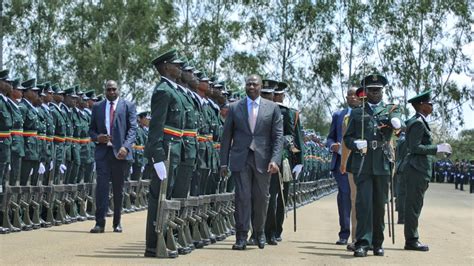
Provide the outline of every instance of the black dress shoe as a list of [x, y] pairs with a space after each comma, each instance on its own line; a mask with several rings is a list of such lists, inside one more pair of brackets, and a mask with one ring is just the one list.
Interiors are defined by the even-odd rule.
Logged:
[[366, 257], [367, 255], [367, 250], [365, 248], [359, 247], [360, 248], [356, 248], [354, 252], [354, 257]]
[[[156, 257], [156, 249], [150, 248], [146, 248], [144, 256], [147, 257]], [[178, 252], [176, 251], [167, 250], [167, 258], [174, 258], [178, 257]]]
[[102, 227], [97, 225], [93, 227], [90, 231], [90, 233], [104, 233], [105, 230], [104, 227]]
[[124, 232], [123, 231], [123, 230], [120, 224], [117, 225], [113, 227], [113, 232], [120, 233]]
[[270, 245], [278, 245], [278, 243], [275, 237], [270, 237], [268, 241], [267, 239], [267, 243]]
[[374, 256], [384, 256], [384, 251], [383, 247], [375, 247], [374, 246], [373, 251]]
[[336, 242], [336, 245], [347, 245], [348, 241], [349, 240], [345, 239], [342, 238], [340, 239]]
[[418, 240], [417, 242], [413, 243], [406, 243], [404, 247], [405, 250], [426, 251], [424, 252], [429, 251], [429, 247], [426, 245], [421, 244]]
[[249, 238], [248, 242], [247, 240], [247, 245], [252, 246], [253, 246], [257, 245], [257, 241], [256, 239], [251, 237], [252, 238]]
[[346, 248], [347, 250], [351, 251], [355, 251], [355, 244], [353, 243], [351, 243], [347, 245]]
[[263, 234], [259, 236], [257, 240], [257, 244], [259, 248], [259, 249], [263, 249], [265, 246], [266, 239], [265, 238], [265, 234], [264, 236]]
[[233, 250], [245, 250], [247, 245], [247, 241], [245, 240], [237, 240], [235, 244], [232, 247]]
[[277, 242], [281, 242], [282, 241], [282, 237], [280, 236], [278, 236], [275, 238]]

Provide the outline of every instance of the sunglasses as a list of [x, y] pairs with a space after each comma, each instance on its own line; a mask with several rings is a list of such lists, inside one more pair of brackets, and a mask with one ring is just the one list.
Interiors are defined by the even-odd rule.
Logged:
[[106, 89], [108, 92], [115, 91], [118, 89], [116, 88], [111, 87]]

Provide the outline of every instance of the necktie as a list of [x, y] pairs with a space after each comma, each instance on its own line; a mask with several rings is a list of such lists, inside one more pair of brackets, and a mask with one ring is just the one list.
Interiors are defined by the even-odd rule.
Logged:
[[114, 102], [111, 101], [110, 104], [109, 120], [110, 122], [109, 129], [110, 127], [110, 135], [114, 134], [113, 133], [114, 117]]
[[250, 117], [250, 128], [252, 133], [253, 133], [255, 128], [257, 115], [257, 103], [253, 101], [251, 104], [251, 113], [249, 119]]
[[[256, 125], [257, 111], [257, 106], [258, 106], [256, 102], [254, 101], [252, 101], [251, 106], [251, 113], [249, 118], [250, 120], [250, 128], [252, 133], [254, 133], [255, 125]], [[253, 151], [255, 151], [256, 146], [255, 145], [253, 138], [251, 144], [249, 148]]]

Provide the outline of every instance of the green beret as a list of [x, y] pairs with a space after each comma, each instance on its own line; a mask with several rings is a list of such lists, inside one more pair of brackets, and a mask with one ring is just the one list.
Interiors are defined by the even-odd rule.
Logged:
[[431, 90], [426, 90], [413, 97], [408, 100], [408, 103], [415, 103], [430, 102], [431, 100], [431, 94], [432, 90], [430, 89]]
[[30, 79], [21, 83], [21, 86], [26, 90], [34, 90], [39, 91], [39, 88], [36, 87], [36, 80], [37, 79], [33, 78], [31, 79]]

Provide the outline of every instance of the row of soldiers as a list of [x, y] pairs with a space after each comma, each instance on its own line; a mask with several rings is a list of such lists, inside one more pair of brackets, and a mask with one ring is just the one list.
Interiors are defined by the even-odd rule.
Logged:
[[[228, 230], [218, 230], [220, 224], [234, 224], [233, 217], [224, 213], [219, 215], [216, 207], [222, 198], [233, 198], [234, 183], [231, 175], [221, 176], [219, 172], [220, 166], [219, 156], [221, 136], [229, 105], [235, 98], [228, 103], [224, 84], [207, 77], [205, 73], [196, 69], [184, 58], [179, 56], [176, 50], [170, 50], [157, 57], [152, 63], [160, 75], [161, 80], [155, 87], [151, 100], [151, 118], [148, 142], [144, 149], [148, 163], [144, 171], [152, 173], [148, 206], [145, 257], [175, 257], [179, 254], [187, 254], [193, 249], [223, 239]], [[285, 123], [285, 134], [289, 135], [287, 160], [289, 165], [303, 164], [303, 152], [299, 152], [299, 156], [295, 156], [291, 149], [302, 149], [303, 145], [298, 112], [283, 105], [284, 88], [287, 84], [266, 80], [263, 87], [269, 90], [267, 96], [273, 101], [275, 95], [280, 94], [279, 101]], [[289, 180], [272, 180], [274, 189], [270, 189], [271, 201], [266, 232], [274, 245], [281, 236], [281, 223], [284, 213], [284, 201], [275, 199], [288, 199], [282, 195], [288, 195]], [[187, 207], [196, 205], [196, 201], [209, 202], [208, 207], [199, 211], [189, 219]], [[190, 237], [181, 237], [181, 231], [190, 232]], [[234, 206], [227, 206], [232, 211]], [[308, 180], [313, 177], [308, 174]], [[177, 223], [182, 226], [174, 227]], [[168, 215], [163, 215], [167, 211]]]
[[[0, 76], [0, 100], [2, 111], [0, 134], [1, 143], [0, 174], [2, 187], [1, 232], [5, 233], [95, 219], [95, 180], [94, 143], [90, 141], [88, 131], [92, 105], [102, 100], [101, 96], [95, 96], [94, 89], [83, 93], [78, 86], [63, 90], [56, 84], [47, 83], [37, 84], [35, 78], [24, 82], [9, 79], [8, 70], [3, 70]], [[167, 213], [159, 213], [171, 233], [166, 236], [167, 256], [189, 253], [193, 249], [224, 238], [232, 232], [232, 206], [234, 186], [230, 176], [222, 179], [219, 175], [219, 140], [228, 105], [237, 100], [229, 95], [223, 82], [218, 82], [173, 55], [173, 63], [180, 67], [179, 77], [159, 70], [163, 81], [172, 84], [181, 102], [172, 105], [177, 124], [166, 123], [162, 131], [171, 142], [179, 143], [171, 153], [169, 182], [167, 186], [166, 198], [181, 203], [179, 209], [173, 210], [173, 203]], [[298, 146], [303, 149], [298, 164], [302, 164], [303, 170], [297, 185], [293, 184], [293, 192], [288, 193], [289, 180], [285, 180], [285, 201], [289, 194], [296, 207], [305, 204], [331, 191], [328, 170], [328, 153], [324, 149], [320, 139], [313, 131], [302, 137], [297, 111], [281, 104], [281, 108], [288, 111], [286, 117], [287, 128], [300, 138]], [[127, 212], [144, 209], [148, 204], [148, 191], [152, 203], [156, 191], [152, 183], [157, 182], [152, 166], [154, 157], [146, 147], [156, 147], [157, 136], [148, 137], [150, 119], [163, 114], [163, 104], [154, 105], [152, 98], [152, 112], [143, 112], [138, 115], [139, 126], [133, 152], [134, 161], [130, 161], [130, 173], [124, 187], [123, 211]], [[148, 223], [156, 224], [157, 205], [151, 204], [150, 209], [156, 211], [149, 216]], [[181, 229], [186, 228], [185, 223], [191, 228], [185, 235]], [[156, 230], [147, 230], [147, 234], [156, 235]], [[221, 194], [222, 198], [204, 196]], [[147, 254], [157, 255], [156, 249]], [[293, 146], [289, 140], [288, 150]]]
[[456, 189], [464, 190], [464, 185], [471, 184], [470, 188], [471, 194], [473, 190], [472, 185], [474, 181], [474, 160], [469, 161], [465, 159], [460, 160], [456, 159], [454, 163], [447, 158], [440, 160], [436, 161], [433, 168], [433, 181], [439, 182], [454, 183]]

